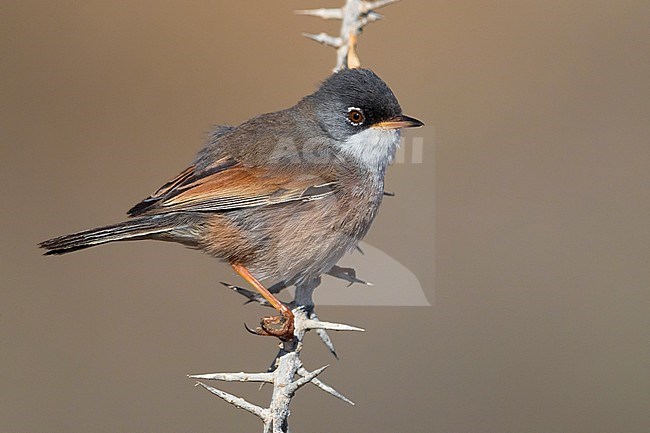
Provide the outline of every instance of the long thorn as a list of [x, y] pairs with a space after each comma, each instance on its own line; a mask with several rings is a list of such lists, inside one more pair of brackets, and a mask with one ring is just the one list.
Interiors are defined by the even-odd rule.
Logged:
[[332, 36], [325, 33], [315, 34], [306, 33], [302, 33], [303, 36], [325, 45], [327, 45], [335, 48], [339, 48], [343, 43], [342, 39], [337, 37]]
[[308, 373], [299, 379], [293, 382], [287, 386], [288, 393], [294, 393], [303, 386], [310, 382], [324, 371], [330, 365], [326, 365], [312, 372]]
[[295, 13], [301, 15], [316, 16], [327, 20], [334, 19], [343, 19], [343, 12], [341, 8], [320, 8], [322, 9], [300, 10], [296, 10]]
[[215, 373], [203, 374], [189, 375], [189, 377], [194, 379], [226, 381], [230, 382], [234, 381], [243, 382], [266, 382], [270, 383], [273, 382], [273, 373], [250, 373], [240, 372], [238, 373]]
[[197, 381], [196, 385], [200, 386], [227, 402], [233, 405], [238, 408], [245, 410], [257, 416], [261, 419], [265, 421], [268, 417], [268, 410], [262, 408], [249, 402], [244, 399], [202, 383]]
[[[355, 403], [340, 393], [330, 386], [324, 383], [317, 378], [312, 378], [311, 382], [322, 390], [335, 397], [340, 399], [345, 402], [351, 405], [355, 405]], [[298, 374], [302, 376], [309, 374], [307, 370], [302, 367], [298, 370]]]

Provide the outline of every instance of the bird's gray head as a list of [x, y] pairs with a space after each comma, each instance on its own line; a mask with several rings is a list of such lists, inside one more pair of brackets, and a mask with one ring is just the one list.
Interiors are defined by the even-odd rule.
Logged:
[[383, 170], [393, 160], [400, 138], [400, 128], [423, 126], [422, 122], [403, 115], [402, 110], [394, 94], [384, 81], [369, 69], [345, 69], [332, 75], [324, 81], [315, 93], [305, 98], [302, 102], [310, 107], [323, 131], [342, 155], [355, 161], [362, 166], [374, 170]]

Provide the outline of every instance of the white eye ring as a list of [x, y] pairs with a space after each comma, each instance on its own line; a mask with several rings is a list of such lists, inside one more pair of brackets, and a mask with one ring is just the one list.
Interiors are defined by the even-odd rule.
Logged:
[[347, 111], [348, 112], [347, 116], [347, 120], [351, 125], [355, 126], [359, 126], [365, 122], [365, 116], [362, 109], [355, 107], [349, 107]]

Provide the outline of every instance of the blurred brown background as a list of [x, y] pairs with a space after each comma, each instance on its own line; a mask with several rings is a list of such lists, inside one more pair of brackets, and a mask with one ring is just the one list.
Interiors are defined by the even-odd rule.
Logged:
[[[386, 201], [366, 242], [389, 254], [417, 275], [433, 307], [321, 307], [320, 317], [367, 327], [366, 334], [333, 335], [342, 360], [335, 361], [313, 335], [304, 356], [309, 369], [332, 363], [322, 378], [357, 402], [353, 408], [312, 388], [303, 388], [292, 405], [291, 425], [298, 432], [594, 432], [627, 433], [648, 431], [649, 230], [649, 2], [642, 1], [411, 1], [384, 9], [385, 21], [369, 26], [360, 41], [360, 58], [392, 86], [407, 114], [423, 119], [428, 127], [408, 134], [424, 136], [424, 163], [393, 166], [386, 187], [398, 195]], [[314, 89], [334, 65], [334, 52], [301, 37], [300, 32], [336, 31], [337, 23], [292, 15], [293, 9], [339, 5], [343, 1], [4, 1], [0, 10], [1, 180], [0, 432], [260, 432], [258, 420], [193, 387], [186, 373], [263, 370], [272, 359], [276, 342], [247, 335], [241, 322], [253, 324], [267, 310], [247, 305], [217, 283], [222, 280], [240, 282], [226, 266], [181, 246], [149, 242], [113, 245], [58, 258], [43, 258], [35, 243], [53, 236], [121, 220], [126, 210], [188, 164], [212, 123], [238, 123], [254, 115], [287, 107]], [[262, 404], [268, 400], [269, 388], [258, 393], [254, 384], [224, 387]]]

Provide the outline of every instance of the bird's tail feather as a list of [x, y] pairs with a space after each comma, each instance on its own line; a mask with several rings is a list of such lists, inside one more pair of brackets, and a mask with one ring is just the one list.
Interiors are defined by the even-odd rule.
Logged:
[[146, 216], [148, 217], [136, 218], [116, 224], [106, 226], [83, 231], [54, 238], [40, 243], [39, 247], [46, 249], [45, 255], [59, 255], [111, 242], [126, 240], [133, 240], [151, 238], [173, 231], [175, 227], [172, 219], [158, 216], [158, 217]]

